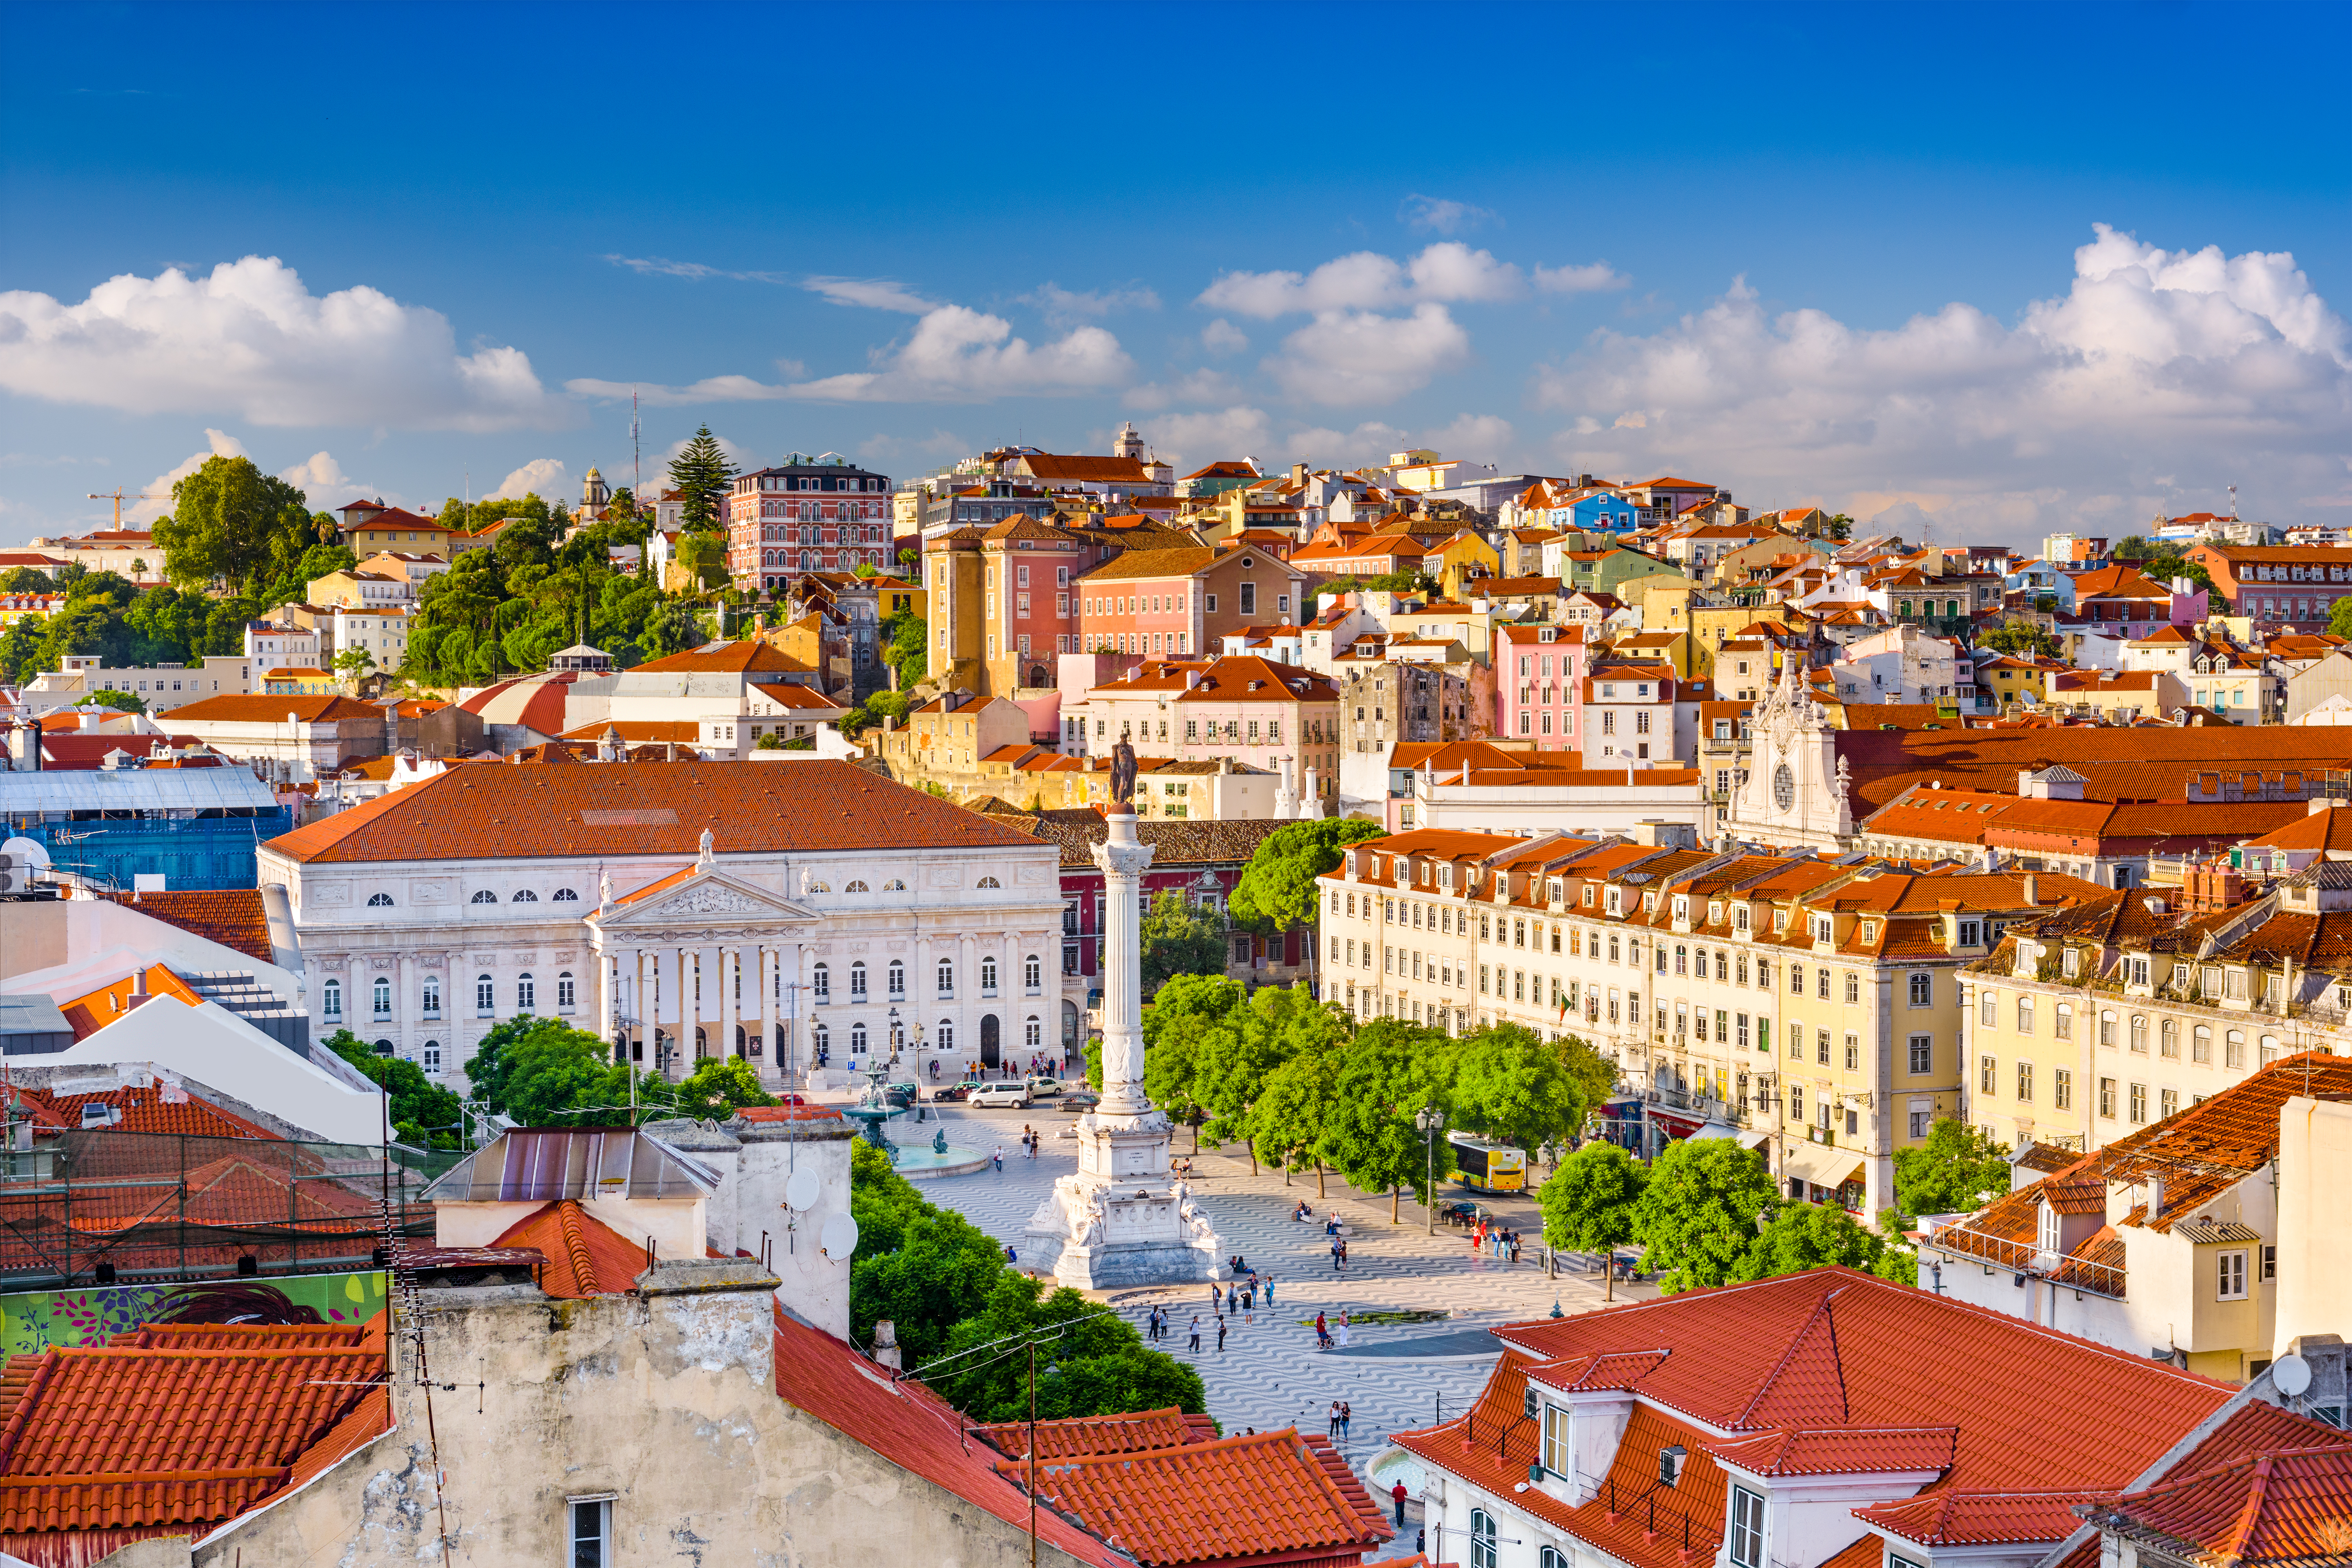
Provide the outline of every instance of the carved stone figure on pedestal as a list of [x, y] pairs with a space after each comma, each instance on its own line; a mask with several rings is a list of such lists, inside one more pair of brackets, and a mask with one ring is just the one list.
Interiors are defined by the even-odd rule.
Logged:
[[[1144, 1092], [1144, 1045], [1140, 1025], [1139, 883], [1153, 850], [1139, 841], [1134, 813], [1123, 796], [1107, 814], [1108, 838], [1094, 853], [1105, 877], [1106, 938], [1103, 984], [1102, 1100], [1078, 1121], [1078, 1173], [1060, 1179], [1028, 1224], [1027, 1237], [1032, 1255], [1061, 1282], [1089, 1289], [1223, 1279], [1221, 1239], [1183, 1184], [1171, 1179], [1171, 1127]], [[1129, 795], [1132, 793], [1133, 752], [1122, 743]]]

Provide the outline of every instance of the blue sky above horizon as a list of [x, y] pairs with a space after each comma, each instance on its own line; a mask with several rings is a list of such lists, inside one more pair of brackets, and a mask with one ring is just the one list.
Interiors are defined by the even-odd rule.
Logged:
[[213, 450], [242, 451], [330, 508], [363, 492], [421, 506], [528, 485], [572, 498], [589, 466], [626, 478], [628, 386], [644, 389], [646, 472], [706, 420], [746, 464], [832, 449], [900, 476], [1005, 441], [1097, 451], [1127, 417], [1175, 461], [1363, 462], [1409, 442], [1510, 470], [1700, 477], [1759, 507], [1821, 501], [1914, 533], [2024, 543], [2060, 525], [2124, 533], [2161, 510], [2225, 510], [2234, 482], [2247, 516], [2352, 523], [2352, 215], [2344, 132], [2325, 95], [2277, 86], [2281, 58], [2342, 58], [2352, 35], [2342, 7], [1233, 7], [11, 6], [0, 14], [0, 544], [106, 521], [84, 491], [150, 488]]

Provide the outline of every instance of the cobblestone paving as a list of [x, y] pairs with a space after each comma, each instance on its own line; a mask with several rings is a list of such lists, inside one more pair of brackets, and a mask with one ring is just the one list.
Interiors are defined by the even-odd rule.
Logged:
[[[1432, 1237], [1423, 1211], [1408, 1198], [1391, 1226], [1388, 1198], [1358, 1194], [1329, 1175], [1313, 1224], [1287, 1218], [1297, 1200], [1316, 1200], [1315, 1178], [1250, 1173], [1248, 1161], [1204, 1150], [1195, 1162], [1193, 1190], [1217, 1223], [1226, 1251], [1275, 1279], [1275, 1309], [1260, 1302], [1249, 1321], [1232, 1314], [1221, 1353], [1206, 1285], [1097, 1293], [1142, 1329], [1151, 1306], [1167, 1305], [1173, 1321], [1162, 1349], [1199, 1367], [1210, 1411], [1229, 1432], [1288, 1426], [1323, 1432], [1332, 1400], [1347, 1400], [1353, 1411], [1343, 1451], [1360, 1468], [1385, 1446], [1388, 1432], [1429, 1425], [1441, 1413], [1455, 1415], [1485, 1382], [1500, 1345], [1463, 1354], [1459, 1331], [1549, 1314], [1556, 1300], [1563, 1313], [1588, 1310], [1603, 1304], [1601, 1279], [1564, 1256], [1558, 1279], [1548, 1278], [1536, 1240], [1541, 1227], [1531, 1196], [1486, 1200], [1501, 1222], [1529, 1237], [1516, 1266], [1471, 1254], [1465, 1234], [1441, 1225]], [[1075, 1119], [1040, 1105], [1026, 1111], [945, 1110], [950, 1142], [986, 1151], [1002, 1142], [1005, 1168], [919, 1184], [925, 1196], [1019, 1250], [1026, 1224], [1055, 1178], [1076, 1170], [1075, 1143], [1054, 1136]], [[1318, 1310], [1335, 1320], [1341, 1312], [1433, 1314], [1428, 1321], [1350, 1325], [1350, 1351], [1446, 1335], [1444, 1356], [1318, 1352], [1311, 1326]], [[1346, 1273], [1334, 1273], [1321, 1217], [1337, 1209], [1349, 1250]], [[1024, 1123], [1037, 1125], [1047, 1136], [1036, 1161], [1021, 1158], [1017, 1138]], [[1414, 1528], [1412, 1519], [1381, 1557], [1410, 1554]], [[1194, 1315], [1202, 1321], [1202, 1351], [1191, 1352], [1186, 1336]], [[1617, 1300], [1654, 1296], [1654, 1289], [1619, 1285]], [[918, 1125], [894, 1122], [893, 1136], [915, 1138]]]

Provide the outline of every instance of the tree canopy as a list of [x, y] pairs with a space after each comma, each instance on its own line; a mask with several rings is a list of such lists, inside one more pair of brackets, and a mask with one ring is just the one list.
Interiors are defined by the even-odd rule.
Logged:
[[1235, 919], [1278, 931], [1316, 922], [1321, 891], [1318, 879], [1340, 866], [1342, 846], [1385, 836], [1381, 825], [1354, 818], [1329, 818], [1288, 824], [1262, 838], [1234, 889], [1230, 901]]
[[1566, 1142], [1579, 1132], [1592, 1109], [1605, 1101], [1615, 1081], [1615, 1069], [1580, 1037], [1549, 1042], [1525, 1026], [1495, 1022], [1464, 1037], [1444, 1053], [1444, 1096], [1457, 1128], [1532, 1151], [1548, 1142]]
[[[604, 1042], [558, 1019], [521, 1015], [493, 1026], [464, 1068], [469, 1082], [488, 1109], [530, 1127], [610, 1124], [626, 1118], [634, 1077], [639, 1121], [677, 1112], [686, 1083], [673, 1085], [661, 1077], [611, 1060]], [[724, 1092], [713, 1079], [704, 1079], [706, 1107]], [[707, 1107], [686, 1114], [710, 1115]]]
[[311, 516], [304, 491], [258, 468], [248, 458], [215, 456], [173, 484], [174, 510], [153, 524], [153, 534], [163, 553], [165, 574], [180, 587], [201, 589], [218, 579], [237, 592], [249, 589], [272, 570], [300, 559], [312, 543], [333, 541], [333, 520]]
[[1730, 1138], [1672, 1142], [1654, 1160], [1636, 1209], [1635, 1237], [1645, 1245], [1644, 1267], [1661, 1274], [1660, 1289], [1667, 1294], [1728, 1282], [1747, 1258], [1757, 1233], [1757, 1217], [1775, 1202], [1774, 1184], [1760, 1160]]
[[1169, 980], [1179, 975], [1223, 975], [1226, 939], [1221, 926], [1191, 907], [1180, 894], [1164, 891], [1156, 897], [1140, 928], [1140, 984], [1145, 994], [1154, 994]]
[[671, 487], [679, 493], [681, 529], [688, 532], [704, 532], [718, 527], [736, 470], [706, 423], [669, 463], [667, 470]]
[[1559, 1165], [1537, 1194], [1544, 1220], [1544, 1239], [1554, 1247], [1585, 1253], [1609, 1254], [1636, 1239], [1637, 1207], [1648, 1180], [1648, 1171], [1616, 1144], [1594, 1141], [1577, 1150]]
[[327, 1047], [387, 1092], [394, 1139], [413, 1147], [451, 1149], [461, 1147], [463, 1108], [458, 1095], [431, 1080], [414, 1061], [381, 1055], [346, 1028], [327, 1038]]
[[1914, 1215], [1971, 1212], [2011, 1187], [2008, 1146], [1993, 1142], [1981, 1130], [1951, 1117], [1935, 1120], [1924, 1142], [1895, 1151], [1896, 1201], [1904, 1213]]

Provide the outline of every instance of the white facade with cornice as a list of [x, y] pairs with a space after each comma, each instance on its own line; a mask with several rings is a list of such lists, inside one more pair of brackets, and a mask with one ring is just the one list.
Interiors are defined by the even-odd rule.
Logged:
[[772, 1085], [828, 1051], [831, 1067], [888, 1054], [897, 1037], [907, 1076], [948, 1082], [972, 1063], [1013, 1065], [1058, 1046], [1065, 980], [1059, 961], [1063, 902], [1055, 846], [1006, 847], [883, 843], [840, 850], [668, 855], [300, 861], [262, 846], [258, 879], [286, 887], [311, 988], [313, 1029], [322, 1037], [342, 1027], [453, 1085], [488, 1029], [522, 1013], [557, 1017], [608, 1040], [625, 1037], [634, 1060], [683, 1075], [697, 1056], [744, 1055]]
[[1752, 717], [1753, 751], [1746, 779], [1735, 790], [1723, 828], [1731, 838], [1758, 844], [1809, 847], [1842, 851], [1852, 847], [1856, 827], [1850, 803], [1850, 783], [1845, 764], [1836, 754], [1834, 731], [1828, 717], [1799, 681], [1792, 663]]

